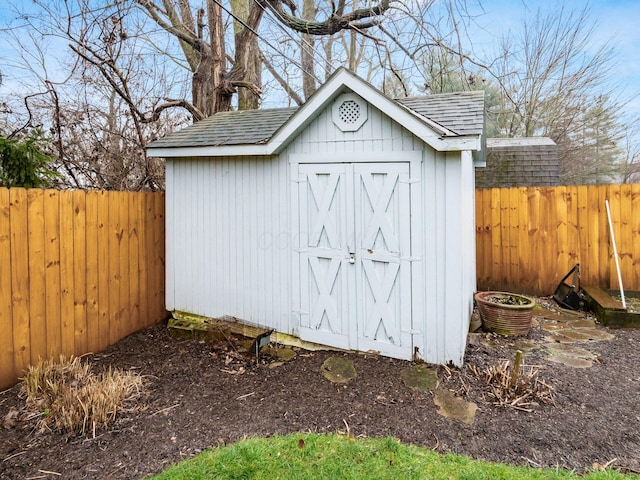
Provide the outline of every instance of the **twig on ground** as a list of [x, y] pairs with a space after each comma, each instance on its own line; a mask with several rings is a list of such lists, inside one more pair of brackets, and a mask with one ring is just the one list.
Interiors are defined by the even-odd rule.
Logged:
[[150, 415], [151, 417], [156, 416], [156, 415], [161, 413], [165, 413], [172, 409], [180, 406], [180, 403], [178, 403], [173, 405], [162, 409], [157, 411]]
[[350, 428], [348, 424], [344, 418], [342, 420], [346, 427], [346, 433], [347, 437], [351, 437]]
[[438, 437], [434, 434], [433, 433], [434, 439], [435, 437], [436, 442], [435, 446], [430, 449], [433, 451], [437, 451], [439, 449], [440, 443]]
[[542, 465], [537, 462], [534, 461], [526, 457], [522, 456], [521, 457], [522, 459], [530, 463], [536, 467], [538, 468], [542, 468]]
[[3, 463], [13, 458], [26, 453], [28, 452], [25, 450], [9, 456], [4, 459], [3, 458]]
[[255, 392], [253, 392], [243, 395], [240, 396], [236, 398], [236, 400], [240, 400], [248, 397], [255, 394]]

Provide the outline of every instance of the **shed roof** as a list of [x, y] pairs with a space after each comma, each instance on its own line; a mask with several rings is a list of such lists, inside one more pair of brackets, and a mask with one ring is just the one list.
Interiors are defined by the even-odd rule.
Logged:
[[296, 112], [297, 108], [282, 108], [278, 109], [251, 110], [222, 112], [206, 118], [184, 129], [177, 131], [150, 144], [149, 148], [164, 147], [203, 146], [242, 145], [253, 145], [266, 143], [281, 126]]
[[[350, 91], [359, 95], [438, 150], [480, 150], [484, 124], [484, 91], [437, 94], [393, 100], [348, 70], [341, 68], [301, 107], [227, 112], [218, 113], [192, 125], [153, 142], [147, 146], [148, 155], [171, 157], [196, 155], [211, 156], [230, 154], [261, 155], [277, 153], [287, 141], [308, 124], [322, 108], [343, 92]], [[457, 138], [461, 141], [452, 143]]]
[[484, 91], [473, 91], [471, 92], [462, 92], [435, 94], [397, 99], [396, 101], [420, 115], [434, 121], [459, 135], [482, 135], [484, 124]]

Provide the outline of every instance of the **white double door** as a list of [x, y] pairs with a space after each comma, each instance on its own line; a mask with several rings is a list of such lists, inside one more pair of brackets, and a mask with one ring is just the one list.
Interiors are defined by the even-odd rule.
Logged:
[[298, 214], [301, 237], [299, 253], [300, 267], [300, 337], [305, 340], [341, 348], [376, 352], [398, 358], [412, 358], [411, 242], [411, 189], [409, 163], [354, 163], [350, 164], [298, 164]]

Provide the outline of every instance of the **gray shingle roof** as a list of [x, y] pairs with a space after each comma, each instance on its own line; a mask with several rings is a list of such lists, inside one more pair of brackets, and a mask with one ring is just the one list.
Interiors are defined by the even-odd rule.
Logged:
[[486, 167], [476, 168], [476, 188], [484, 188], [532, 186], [551, 186], [560, 184], [560, 174], [557, 144], [547, 137], [530, 137], [526, 138], [500, 138], [486, 139]]
[[[274, 134], [296, 112], [297, 108], [283, 108], [279, 109], [221, 112], [151, 143], [147, 148], [216, 146], [231, 145], [254, 145], [267, 143]], [[419, 97], [411, 97], [395, 100], [400, 104], [418, 114], [460, 135], [479, 135], [483, 133], [484, 91], [426, 95]]]
[[484, 122], [484, 91], [474, 91], [472, 92], [463, 92], [436, 94], [398, 99], [396, 101], [415, 112], [432, 120], [444, 127], [455, 132], [460, 135], [477, 135], [482, 134]]
[[293, 108], [253, 110], [221, 112], [197, 122], [190, 126], [170, 134], [149, 144], [150, 148], [193, 146], [252, 145], [266, 143], [280, 126], [284, 124], [297, 109]]

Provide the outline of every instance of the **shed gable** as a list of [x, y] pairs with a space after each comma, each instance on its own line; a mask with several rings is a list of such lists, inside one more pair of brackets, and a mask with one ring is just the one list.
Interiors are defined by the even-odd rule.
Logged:
[[[354, 95], [350, 101], [340, 103], [337, 114], [338, 124], [345, 131], [356, 131], [367, 122], [358, 113], [362, 106], [357, 99], [362, 99], [396, 121], [415, 136], [438, 151], [482, 151], [484, 92], [467, 92], [461, 95], [446, 94], [412, 98], [399, 101], [391, 99], [347, 70], [342, 68], [332, 75], [326, 83], [303, 105], [296, 109], [277, 109], [220, 113], [150, 144], [147, 148], [148, 155], [169, 158], [195, 156], [210, 157], [278, 154], [321, 113], [343, 95]], [[444, 125], [451, 125], [460, 131], [456, 131]]]
[[[287, 146], [280, 155], [299, 154], [321, 154], [326, 155], [322, 161], [341, 163], [345, 161], [361, 161], [360, 157], [364, 157], [374, 161], [385, 161], [385, 153], [413, 151], [431, 152], [435, 150], [410, 131], [370, 103], [356, 96], [360, 100], [366, 120], [359, 128], [353, 131], [343, 129], [335, 121], [335, 109], [340, 104], [339, 100], [329, 105], [310, 122], [305, 127]], [[433, 155], [427, 155], [430, 159]]]

